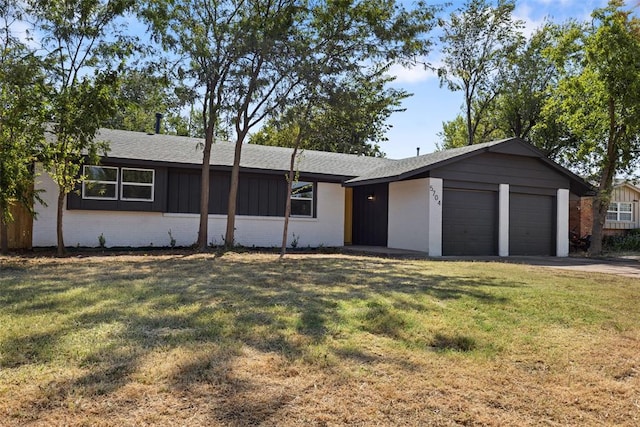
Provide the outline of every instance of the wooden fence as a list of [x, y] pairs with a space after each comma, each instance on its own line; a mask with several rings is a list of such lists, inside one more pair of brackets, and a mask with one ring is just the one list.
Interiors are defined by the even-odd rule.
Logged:
[[32, 249], [32, 241], [33, 219], [31, 215], [26, 208], [19, 204], [12, 205], [11, 211], [14, 219], [12, 223], [8, 224], [8, 241], [9, 249]]

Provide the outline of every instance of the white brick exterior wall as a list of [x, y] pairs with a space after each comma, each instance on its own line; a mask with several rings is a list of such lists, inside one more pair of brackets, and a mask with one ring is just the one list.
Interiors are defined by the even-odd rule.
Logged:
[[[196, 243], [199, 220], [199, 214], [185, 214], [146, 212], [71, 210], [64, 210], [63, 220], [64, 239], [67, 246], [99, 247], [98, 236], [103, 233], [107, 246], [140, 247], [149, 246], [164, 247], [170, 244], [169, 229], [178, 246], [188, 246]], [[292, 240], [293, 233], [299, 238], [297, 247], [342, 246], [344, 237], [344, 190], [340, 184], [317, 183], [317, 218], [291, 218], [289, 225], [289, 244]], [[236, 216], [236, 243], [244, 246], [271, 247], [281, 245], [284, 218], [272, 217]], [[37, 216], [33, 228], [33, 247], [48, 247], [56, 245], [56, 223], [57, 187], [48, 174], [42, 172], [37, 181], [37, 188], [46, 190], [40, 194], [49, 206], [36, 205]], [[220, 245], [226, 229], [226, 215], [209, 215], [209, 241]]]

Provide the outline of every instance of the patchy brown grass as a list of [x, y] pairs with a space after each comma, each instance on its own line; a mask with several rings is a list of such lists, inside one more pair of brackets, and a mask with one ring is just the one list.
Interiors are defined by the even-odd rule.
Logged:
[[520, 425], [640, 425], [640, 280], [620, 277], [567, 272], [510, 264], [416, 261], [335, 255], [295, 255], [279, 263], [274, 255], [229, 253], [222, 256], [185, 253], [71, 257], [67, 259], [0, 257], [0, 425], [280, 425]]

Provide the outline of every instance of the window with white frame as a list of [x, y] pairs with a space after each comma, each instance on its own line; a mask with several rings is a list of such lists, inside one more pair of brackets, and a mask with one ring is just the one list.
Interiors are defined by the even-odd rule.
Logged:
[[298, 181], [292, 183], [291, 206], [291, 216], [313, 217], [313, 198], [314, 186], [312, 182]]
[[611, 202], [608, 209], [606, 219], [609, 221], [633, 221], [633, 211], [631, 202]]
[[83, 174], [85, 178], [82, 184], [82, 197], [85, 199], [108, 200], [117, 200], [118, 196], [118, 168], [105, 166], [91, 166], [85, 165], [83, 168]]
[[150, 169], [123, 168], [121, 170], [121, 200], [130, 201], [154, 201], [154, 187], [155, 171]]

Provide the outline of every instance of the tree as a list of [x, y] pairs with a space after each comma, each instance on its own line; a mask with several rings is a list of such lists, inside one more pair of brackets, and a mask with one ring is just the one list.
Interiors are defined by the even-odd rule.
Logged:
[[[438, 134], [443, 142], [437, 145], [439, 149], [446, 149], [462, 147], [468, 145], [468, 130], [467, 123], [463, 114], [460, 114], [452, 120], [447, 122], [443, 122], [443, 130]], [[499, 122], [498, 111], [494, 109], [487, 111], [485, 119], [477, 125], [473, 143], [481, 143], [506, 138], [508, 134], [503, 124]]]
[[13, 1], [0, 0], [0, 21], [2, 19], [0, 55], [0, 133], [0, 253], [7, 253], [8, 249], [7, 225], [13, 221], [10, 207], [18, 202], [32, 212], [34, 197], [39, 200], [38, 196], [33, 190], [33, 167], [38, 149], [44, 138], [45, 104], [45, 91], [43, 65], [33, 53], [11, 33], [11, 24], [21, 17], [21, 12]]
[[206, 130], [202, 165], [200, 222], [198, 245], [203, 250], [207, 243], [209, 164], [215, 129], [225, 115], [235, 130], [235, 151], [230, 185], [225, 246], [234, 245], [236, 203], [242, 147], [249, 131], [294, 97], [305, 80], [303, 75], [310, 70], [309, 64], [320, 64], [319, 57], [331, 58], [322, 67], [327, 73], [336, 74], [363, 61], [392, 60], [402, 55], [406, 58], [424, 53], [427, 42], [420, 37], [431, 21], [426, 18], [434, 8], [424, 6], [409, 14], [393, 1], [364, 0], [351, 2], [289, 0], [241, 2], [220, 0], [207, 2], [187, 1], [171, 2], [159, 0], [149, 2], [143, 13], [156, 35], [162, 38], [164, 46], [187, 58], [184, 71], [200, 90], [203, 102], [203, 120]]
[[[402, 111], [401, 102], [410, 95], [406, 91], [385, 87], [395, 78], [386, 75], [387, 67], [377, 70], [362, 70], [365, 74], [352, 75], [335, 82], [331, 89], [321, 96], [313, 96], [313, 106], [304, 116], [306, 131], [301, 144], [305, 149], [371, 156], [383, 156], [378, 143], [386, 141], [386, 133], [390, 126], [386, 121], [393, 113]], [[290, 107], [280, 116], [271, 118], [263, 128], [251, 137], [249, 142], [255, 144], [294, 147], [296, 138], [291, 135], [296, 134], [301, 120], [290, 121], [289, 127], [284, 127], [282, 117], [288, 117], [295, 107]]]
[[496, 7], [484, 0], [469, 0], [462, 8], [451, 14], [448, 21], [442, 21], [441, 25], [443, 33], [440, 38], [442, 44], [443, 66], [437, 70], [442, 85], [446, 85], [451, 91], [464, 90], [464, 114], [466, 126], [467, 144], [473, 145], [478, 129], [499, 92], [499, 74], [506, 64], [509, 57], [521, 42], [521, 35], [516, 31], [523, 23], [513, 19], [512, 14], [515, 5], [512, 0], [498, 0]]
[[49, 139], [44, 152], [47, 158], [46, 167], [59, 189], [57, 204], [57, 253], [62, 256], [65, 251], [63, 232], [63, 210], [65, 198], [82, 180], [81, 168], [86, 156], [96, 163], [98, 152], [107, 152], [107, 144], [95, 141], [95, 135], [103, 123], [117, 111], [117, 101], [114, 95], [117, 84], [117, 72], [122, 69], [126, 58], [135, 46], [122, 36], [116, 25], [118, 20], [132, 5], [132, 0], [30, 0], [30, 13], [35, 19], [42, 47], [50, 64], [49, 77], [53, 88], [51, 100], [51, 114], [53, 138]]
[[[106, 121], [105, 125], [110, 128], [150, 133], [154, 133], [156, 113], [160, 113], [167, 120], [175, 116], [179, 118], [179, 110], [182, 105], [171, 89], [172, 83], [167, 76], [158, 75], [150, 69], [131, 69], [123, 73], [118, 80], [117, 95], [122, 108]], [[181, 123], [178, 121], [172, 124], [176, 128], [180, 128]]]
[[[559, 162], [563, 161], [562, 154], [573, 141], [572, 135], [563, 123], [557, 120], [558, 112], [549, 101], [553, 92], [557, 86], [559, 78], [559, 71], [556, 63], [546, 53], [556, 47], [568, 26], [546, 24], [533, 33], [529, 39], [520, 45], [510, 57], [499, 74], [496, 84], [499, 88], [498, 93], [493, 103], [486, 109], [484, 120], [479, 123], [476, 131], [475, 142], [483, 142], [510, 137], [520, 138], [539, 148], [545, 155]], [[442, 148], [458, 147], [468, 144], [467, 129], [464, 116], [459, 114], [454, 120], [443, 123], [443, 131], [440, 135], [443, 140]]]
[[561, 114], [559, 118], [575, 136], [578, 143], [567, 152], [571, 160], [582, 163], [585, 169], [593, 171], [598, 183], [597, 193], [593, 205], [594, 213], [590, 255], [599, 255], [602, 250], [602, 230], [605, 222], [615, 175], [628, 169], [633, 163], [640, 145], [639, 135], [640, 131], [640, 22], [631, 16], [631, 11], [623, 10], [624, 2], [617, 0], [612, 0], [607, 7], [595, 10], [592, 15], [593, 23], [582, 26], [575, 26], [566, 33], [566, 42], [556, 49], [554, 57], [564, 65], [563, 74], [554, 97], [555, 106]]
[[392, 112], [397, 111], [401, 100], [408, 96], [405, 91], [384, 89], [385, 84], [394, 78], [385, 75], [387, 66], [363, 75], [364, 69], [356, 69], [349, 76], [316, 75], [317, 80], [313, 80], [310, 75], [306, 76], [307, 81], [293, 104], [288, 105], [282, 113], [270, 119], [266, 127], [251, 138], [250, 143], [292, 147], [289, 170], [286, 176], [287, 188], [280, 259], [286, 254], [293, 184], [299, 180], [296, 166], [299, 154], [306, 149], [311, 149], [365, 155], [382, 155], [377, 145], [370, 144], [384, 139], [384, 134], [388, 126], [385, 122]]
[[[266, 90], [261, 85], [264, 79], [258, 79], [265, 63], [264, 58], [251, 51], [258, 47], [258, 52], [268, 52], [287, 21], [276, 13], [287, 8], [290, 14], [294, 11], [292, 2], [239, 2], [228, 0], [216, 0], [208, 2], [189, 0], [172, 2], [159, 0], [147, 2], [140, 12], [154, 34], [162, 43], [165, 48], [186, 59], [179, 70], [183, 80], [192, 82], [195, 91], [199, 93], [202, 101], [202, 122], [205, 130], [201, 171], [200, 218], [197, 246], [202, 250], [206, 249], [208, 236], [208, 219], [211, 152], [217, 130], [224, 119], [223, 115], [232, 110], [230, 106], [245, 106], [249, 102], [242, 102], [243, 97], [250, 101], [258, 90]], [[244, 136], [242, 131], [247, 125], [242, 119], [242, 113], [238, 113], [240, 117], [235, 121], [239, 140], [235, 157], [239, 159], [242, 141]], [[249, 82], [243, 80], [248, 69], [254, 71]], [[235, 199], [228, 213], [231, 217], [235, 208]]]

